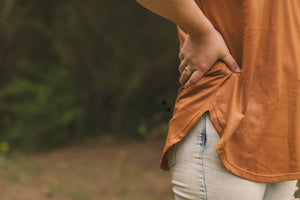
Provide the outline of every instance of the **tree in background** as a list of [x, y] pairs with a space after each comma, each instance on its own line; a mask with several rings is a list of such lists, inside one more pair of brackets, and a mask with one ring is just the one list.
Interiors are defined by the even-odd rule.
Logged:
[[[1, 0], [0, 5], [0, 121], [0, 141], [8, 141], [9, 144], [25, 148], [50, 148], [93, 135], [108, 133], [121, 133], [129, 137], [137, 137], [144, 136], [157, 129], [161, 123], [167, 123], [171, 111], [167, 108], [172, 106], [178, 87], [178, 74], [177, 65], [178, 44], [175, 25], [146, 11], [134, 1], [74, 0], [48, 0], [44, 1], [34, 0], [23, 1], [17, 0]], [[167, 106], [162, 107], [161, 103], [166, 100]]]

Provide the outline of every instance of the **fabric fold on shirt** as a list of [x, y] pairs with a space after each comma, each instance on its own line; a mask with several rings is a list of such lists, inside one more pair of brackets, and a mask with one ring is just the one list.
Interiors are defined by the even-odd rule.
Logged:
[[[300, 1], [296, 0], [283, 1], [279, 0], [266, 0], [262, 1], [244, 0], [229, 0], [225, 1], [217, 0], [195, 0], [199, 7], [223, 37], [231, 53], [242, 69], [242, 73], [235, 73], [221, 61], [216, 62], [198, 83], [186, 89], [180, 87], [174, 107], [173, 115], [169, 123], [168, 134], [160, 164], [162, 169], [168, 170], [168, 150], [182, 140], [205, 112], [209, 111], [212, 123], [221, 137], [215, 148], [224, 166], [233, 173], [248, 180], [259, 182], [275, 182], [300, 179], [300, 46]], [[178, 31], [181, 49], [186, 33], [178, 25]]]

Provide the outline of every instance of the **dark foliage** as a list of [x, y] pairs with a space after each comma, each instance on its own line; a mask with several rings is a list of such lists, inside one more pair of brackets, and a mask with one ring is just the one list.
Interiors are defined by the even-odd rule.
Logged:
[[82, 139], [87, 136], [108, 133], [121, 133], [129, 137], [144, 137], [163, 123], [167, 123], [172, 111], [172, 106], [178, 87], [178, 63], [177, 59], [178, 47], [176, 28], [174, 24], [155, 15], [138, 5], [135, 1], [75, 0], [41, 0], [1, 0], [0, 5], [0, 128], [1, 133], [0, 140], [17, 146], [35, 148], [49, 148], [64, 144], [70, 141]]

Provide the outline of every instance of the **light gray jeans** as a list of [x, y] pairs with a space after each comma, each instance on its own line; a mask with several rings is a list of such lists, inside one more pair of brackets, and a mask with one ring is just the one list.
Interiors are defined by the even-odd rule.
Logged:
[[172, 186], [175, 196], [175, 200], [291, 200], [296, 189], [296, 181], [287, 181], [275, 183], [261, 183], [249, 181], [239, 177], [233, 174], [226, 169], [221, 162], [215, 149], [215, 146], [219, 139], [219, 135], [211, 122], [208, 111], [200, 119], [187, 136], [175, 146], [174, 153], [172, 160], [174, 165], [171, 167], [172, 181]]

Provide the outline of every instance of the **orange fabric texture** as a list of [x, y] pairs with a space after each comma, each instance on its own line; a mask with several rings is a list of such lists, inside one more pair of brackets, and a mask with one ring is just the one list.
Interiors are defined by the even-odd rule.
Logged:
[[[169, 122], [168, 134], [160, 164], [162, 169], [168, 170], [168, 151], [173, 145], [182, 140], [205, 112], [209, 111], [213, 123], [221, 138], [216, 147], [217, 152], [225, 167], [234, 174], [249, 180], [259, 182], [275, 182], [300, 179], [300, 0], [196, 0], [199, 7], [214, 26], [222, 35], [231, 53], [242, 69], [242, 73], [235, 73], [222, 62], [218, 61], [205, 75], [199, 82], [187, 89], [180, 87], [174, 108], [173, 116]], [[186, 33], [178, 26], [179, 39], [182, 47]]]

